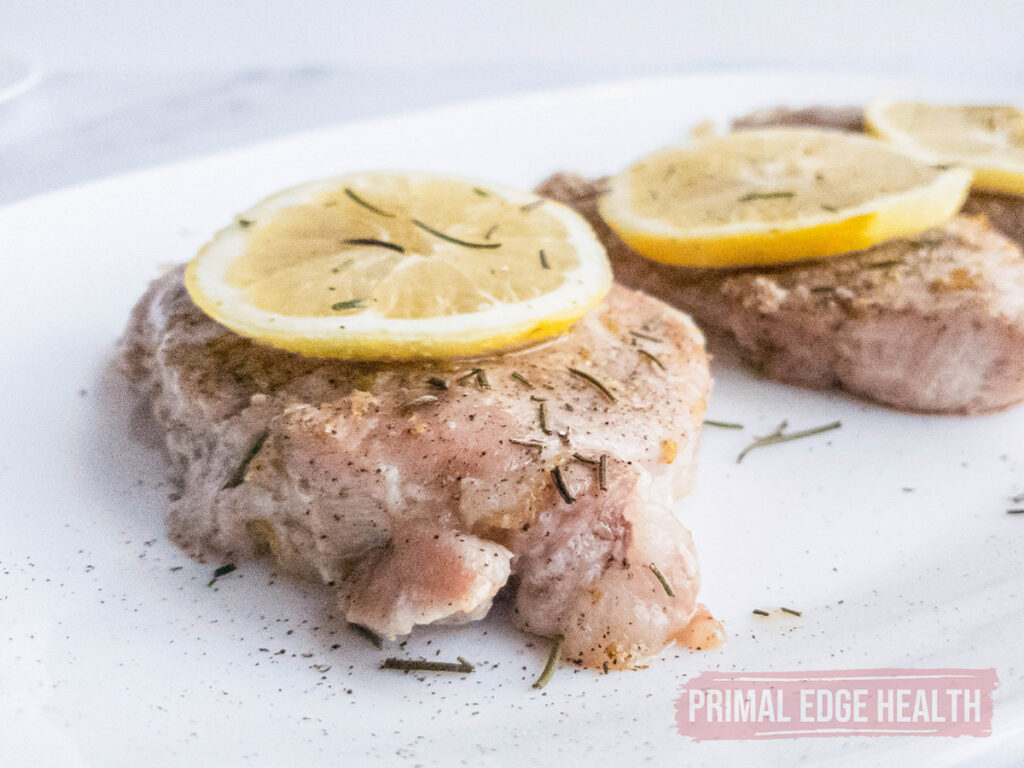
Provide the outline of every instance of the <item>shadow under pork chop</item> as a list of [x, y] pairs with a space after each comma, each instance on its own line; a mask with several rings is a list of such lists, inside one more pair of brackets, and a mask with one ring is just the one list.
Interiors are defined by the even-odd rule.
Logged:
[[123, 343], [123, 362], [130, 379], [151, 402], [184, 493], [169, 515], [170, 535], [189, 552], [238, 558], [270, 550], [284, 569], [334, 586], [346, 618], [388, 638], [409, 633], [415, 625], [480, 619], [513, 573], [518, 579], [514, 610], [518, 626], [543, 636], [564, 635], [564, 658], [587, 666], [632, 667], [682, 638], [697, 613], [698, 567], [690, 535], [674, 516], [670, 506], [690, 490], [710, 378], [702, 335], [687, 317], [656, 300], [615, 285], [603, 304], [562, 336], [529, 350], [465, 362], [361, 363], [303, 357], [259, 345], [217, 324], [194, 305], [184, 288], [180, 268], [155, 281], [136, 307]]
[[601, 219], [598, 209], [601, 182], [570, 174], [556, 174], [538, 186], [537, 193], [572, 206], [588, 219], [608, 251], [617, 282], [659, 297], [692, 315], [702, 328], [731, 337], [749, 361], [774, 380], [821, 389], [836, 388], [903, 410], [939, 413], [973, 413], [1003, 409], [1024, 399], [1024, 259], [1019, 248], [980, 218], [960, 217], [916, 237], [889, 241], [867, 250], [824, 260], [778, 266], [721, 270], [685, 269], [649, 260], [632, 251]]

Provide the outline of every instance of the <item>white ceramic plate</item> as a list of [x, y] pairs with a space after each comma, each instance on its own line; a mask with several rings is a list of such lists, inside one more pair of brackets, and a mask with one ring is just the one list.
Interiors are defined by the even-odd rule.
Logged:
[[[842, 764], [1015, 765], [1024, 753], [1024, 517], [1005, 514], [1011, 496], [1024, 491], [1024, 409], [978, 418], [925, 418], [878, 409], [837, 394], [813, 393], [761, 381], [724, 358], [715, 362], [716, 385], [709, 417], [745, 423], [745, 431], [706, 430], [696, 493], [678, 510], [695, 535], [704, 570], [703, 599], [724, 622], [730, 639], [718, 652], [670, 651], [650, 670], [604, 676], [562, 667], [543, 693], [528, 687], [544, 662], [546, 644], [514, 631], [500, 609], [482, 624], [417, 632], [404, 650], [411, 655], [464, 656], [479, 665], [474, 675], [420, 678], [376, 669], [384, 655], [330, 616], [322, 590], [275, 579], [268, 568], [248, 565], [208, 588], [213, 564], [194, 564], [165, 540], [162, 521], [168, 490], [159, 451], [132, 438], [130, 398], [103, 373], [132, 305], [161, 264], [183, 261], [232, 214], [275, 190], [305, 180], [361, 168], [402, 167], [442, 170], [530, 186], [557, 168], [603, 174], [683, 134], [692, 123], [776, 103], [851, 102], [889, 91], [962, 99], [1008, 99], [997, 83], [905, 84], [850, 77], [738, 74], [644, 81], [480, 103], [318, 132], [69, 189], [0, 210], [3, 263], [0, 352], [3, 368], [0, 557], [0, 764], [65, 766], [296, 765], [584, 765], [594, 762], [661, 765]], [[704, 670], [745, 671], [943, 666], [997, 668], [1000, 679], [991, 738], [898, 737], [695, 743], [675, 733], [672, 702], [681, 683]], [[842, 419], [841, 431], [734, 458], [753, 435], [768, 432], [785, 417], [795, 429]], [[783, 605], [802, 609], [803, 617], [759, 619], [750, 610]]]
[[28, 62], [12, 55], [0, 52], [0, 103], [10, 100], [30, 89], [39, 81], [41, 74], [39, 69]]

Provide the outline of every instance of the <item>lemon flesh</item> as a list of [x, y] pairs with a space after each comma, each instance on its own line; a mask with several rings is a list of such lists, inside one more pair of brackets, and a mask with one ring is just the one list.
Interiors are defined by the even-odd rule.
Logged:
[[308, 355], [354, 359], [400, 359], [478, 355], [524, 345], [560, 333], [601, 300], [610, 288], [611, 274], [606, 253], [587, 223], [567, 207], [522, 191], [451, 176], [375, 171], [310, 183], [275, 194], [242, 214], [201, 250], [186, 269], [186, 286], [197, 305], [218, 322], [259, 342]]
[[896, 145], [916, 151], [933, 162], [944, 164], [961, 164], [974, 170], [973, 187], [1024, 196], [1024, 110], [1008, 106], [935, 105], [915, 102], [879, 100], [869, 104], [865, 111], [865, 121], [870, 132]]
[[628, 245], [646, 257], [671, 264], [707, 268], [770, 264], [825, 257], [867, 248], [890, 238], [915, 234], [950, 219], [960, 208], [970, 185], [971, 172], [961, 168], [937, 168], [911, 154], [870, 138], [819, 129], [766, 129], [739, 132], [688, 146], [663, 149], [643, 158], [613, 178], [599, 206], [603, 217]]

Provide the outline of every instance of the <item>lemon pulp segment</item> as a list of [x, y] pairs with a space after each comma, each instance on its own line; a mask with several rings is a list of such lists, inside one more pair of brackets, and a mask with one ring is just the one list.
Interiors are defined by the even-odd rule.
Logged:
[[610, 271], [604, 251], [587, 224], [568, 208], [521, 191], [449, 176], [377, 171], [306, 184], [275, 195], [237, 217], [236, 224], [221, 231], [189, 265], [185, 282], [198, 306], [228, 327], [265, 343], [304, 353], [365, 359], [477, 354], [526, 343], [561, 331], [599, 301], [610, 287]]
[[693, 267], [720, 267], [775, 263], [828, 256], [866, 248], [892, 237], [914, 234], [949, 219], [960, 207], [971, 179], [968, 170], [936, 167], [874, 139], [818, 129], [769, 129], [739, 132], [689, 146], [667, 148], [642, 159], [612, 179], [600, 206], [603, 217], [631, 247], [649, 258]]

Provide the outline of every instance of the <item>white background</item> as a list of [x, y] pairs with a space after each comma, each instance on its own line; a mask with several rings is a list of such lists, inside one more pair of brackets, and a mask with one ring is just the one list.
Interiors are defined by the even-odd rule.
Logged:
[[463, 0], [345, 2], [277, 0], [251, 1], [102, 0], [98, 2], [41, 2], [30, 0], [4, 0], [0, 17], [0, 47], [20, 48], [59, 67], [98, 69], [206, 70], [326, 64], [359, 67], [415, 68], [491, 64], [520, 64], [632, 69], [742, 63], [876, 65], [1022, 67], [1023, 7], [1019, 1], [865, 0], [854, 2], [803, 0], [680, 2], [585, 0], [491, 2]]
[[0, 205], [74, 183], [346, 121], [405, 112], [458, 101], [631, 77], [734, 69], [866, 73], [943, 79], [968, 75], [1014, 83], [1024, 95], [1024, 3], [1017, 0], [975, 2], [872, 0], [829, 2], [822, 0], [679, 2], [584, 0], [491, 2], [461, 0], [346, 2], [274, 0], [259, 2], [195, 0], [60, 0], [0, 0], [0, 82], [4, 56], [16, 55], [36, 66], [40, 84], [19, 98], [0, 105]]

